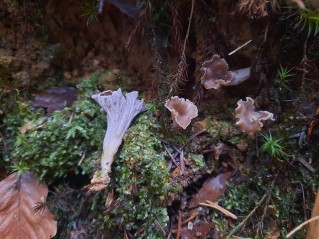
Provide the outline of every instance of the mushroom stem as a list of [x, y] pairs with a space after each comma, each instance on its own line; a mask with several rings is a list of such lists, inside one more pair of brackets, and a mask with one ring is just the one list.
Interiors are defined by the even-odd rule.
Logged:
[[[200, 70], [204, 73], [201, 78], [201, 83], [205, 89], [218, 89], [222, 86], [231, 86], [238, 85], [250, 78], [251, 67], [243, 68], [233, 71], [229, 71], [228, 65], [226, 61], [218, 55], [214, 55], [211, 60], [204, 62]], [[261, 68], [258, 65], [256, 68], [257, 69]]]
[[122, 142], [122, 138], [118, 139], [114, 139], [109, 137], [110, 134], [107, 134], [106, 132], [103, 143], [103, 150], [101, 160], [101, 164], [100, 162], [101, 168], [101, 176], [104, 177], [108, 176], [111, 171], [111, 166], [113, 162], [113, 159], [119, 148]]
[[232, 75], [233, 77], [231, 83], [231, 85], [238, 85], [245, 81], [246, 80], [250, 77], [250, 71], [251, 67], [246, 67], [248, 68], [244, 68], [232, 71]]

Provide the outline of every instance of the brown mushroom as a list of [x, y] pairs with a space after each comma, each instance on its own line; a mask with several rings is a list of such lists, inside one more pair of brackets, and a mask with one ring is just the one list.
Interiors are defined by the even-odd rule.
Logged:
[[234, 116], [240, 120], [236, 123], [241, 129], [244, 133], [248, 134], [249, 137], [253, 137], [256, 132], [260, 130], [263, 125], [262, 121], [269, 120], [267, 119], [274, 120], [273, 115], [273, 114], [267, 111], [255, 111], [254, 102], [253, 98], [247, 97], [246, 96], [246, 101], [240, 100], [237, 103], [238, 107], [235, 110], [236, 115]]
[[211, 60], [204, 62], [200, 70], [204, 73], [201, 79], [201, 84], [207, 89], [219, 89], [221, 85], [228, 86], [237, 85], [247, 80], [250, 76], [250, 67], [240, 69], [232, 71], [230, 71], [227, 62], [218, 55], [214, 55]]
[[201, 78], [202, 85], [207, 89], [217, 89], [222, 85], [229, 85], [231, 84], [232, 76], [233, 78], [231, 71], [229, 71], [229, 68], [227, 62], [218, 55], [214, 55], [211, 60], [204, 62], [200, 70], [204, 73], [202, 77]]
[[180, 98], [176, 96], [174, 96], [170, 98], [172, 99], [166, 101], [165, 106], [172, 114], [173, 119], [178, 125], [184, 129], [188, 126], [193, 118], [197, 117], [198, 113], [198, 110], [195, 104], [187, 99]]

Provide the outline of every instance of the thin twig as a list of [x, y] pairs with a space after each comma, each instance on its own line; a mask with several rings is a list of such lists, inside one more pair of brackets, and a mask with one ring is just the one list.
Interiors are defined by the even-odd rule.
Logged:
[[302, 75], [301, 86], [301, 90], [305, 92], [305, 84], [307, 83], [305, 83], [308, 71], [307, 68], [308, 59], [307, 54], [307, 48], [309, 36], [309, 33], [304, 43], [303, 47], [303, 51], [302, 68], [302, 72], [303, 70]]
[[152, 2], [148, 1], [146, 6], [144, 10], [141, 13], [139, 17], [139, 19], [135, 27], [132, 32], [131, 32], [129, 37], [124, 47], [128, 49], [131, 42], [132, 38], [136, 33], [142, 29], [142, 26], [146, 21], [149, 17], [151, 12], [151, 3]]
[[298, 144], [299, 148], [302, 148], [303, 144], [303, 141], [305, 137], [306, 132], [306, 128], [308, 127], [304, 126], [301, 131], [299, 137]]
[[225, 209], [217, 204], [210, 201], [206, 200], [207, 203], [198, 203], [201, 205], [209, 207], [216, 209], [225, 214], [225, 215], [230, 217], [234, 219], [238, 219], [236, 218], [238, 217], [229, 211]]
[[78, 164], [78, 166], [80, 166], [84, 159], [86, 155], [87, 149], [86, 147], [81, 158]]
[[186, 219], [181, 223], [184, 224], [185, 224], [197, 217], [199, 214], [198, 210], [197, 212], [196, 210], [195, 212], [191, 214], [191, 216]]
[[266, 197], [268, 192], [267, 193], [266, 192], [258, 203], [256, 207], [250, 212], [248, 216], [233, 229], [232, 230], [229, 234], [226, 239], [229, 239], [242, 227], [247, 221], [256, 211], [263, 202], [264, 201]]
[[195, 133], [187, 140], [187, 142], [179, 149], [181, 150], [189, 143], [195, 138], [199, 135], [207, 131], [199, 131]]
[[163, 145], [165, 149], [165, 150], [171, 159], [173, 163], [174, 163], [176, 167], [180, 169], [179, 165], [177, 163], [175, 160], [175, 159], [171, 153], [169, 151], [165, 145], [164, 143]]
[[195, 133], [187, 140], [187, 142], [186, 143], [179, 148], [178, 148], [173, 145], [172, 146], [177, 152], [173, 155], [174, 159], [182, 152], [183, 148], [187, 146], [187, 144], [189, 144], [194, 138], [203, 133], [207, 131], [200, 131]]
[[298, 156], [297, 158], [300, 163], [304, 166], [305, 166], [306, 170], [307, 168], [311, 173], [315, 173], [316, 171], [316, 169], [311, 166], [304, 158], [303, 156]]
[[3, 144], [5, 151], [7, 151], [7, 144], [4, 136], [0, 131], [0, 137], [2, 138]]
[[154, 221], [155, 225], [159, 228], [164, 235], [166, 235], [167, 234], [163, 227], [161, 225], [156, 218]]
[[171, 233], [172, 235], [171, 231], [170, 231], [166, 239], [168, 239], [172, 238]]
[[301, 229], [302, 227], [311, 222], [317, 220], [319, 220], [319, 216], [316, 216], [304, 222], [297, 227], [289, 233], [287, 234], [286, 238], [287, 238], [291, 237], [294, 233]]
[[303, 206], [304, 216], [304, 220], [307, 220], [306, 204], [305, 194], [303, 185], [304, 184], [300, 183], [302, 192], [303, 202]]
[[228, 54], [229, 56], [235, 53], [239, 50], [241, 49], [250, 43], [252, 40], [250, 40], [248, 41], [242, 45], [238, 47], [234, 50]]
[[181, 175], [184, 175], [185, 173], [185, 161], [183, 149], [180, 154], [180, 159], [181, 171]]
[[73, 110], [69, 119], [68, 124], [71, 124], [73, 120], [74, 115], [74, 111]]

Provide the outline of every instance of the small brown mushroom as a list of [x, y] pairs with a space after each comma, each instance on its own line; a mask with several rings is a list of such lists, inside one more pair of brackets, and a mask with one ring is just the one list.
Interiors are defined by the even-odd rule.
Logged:
[[172, 114], [173, 119], [178, 125], [184, 129], [188, 126], [193, 118], [197, 117], [198, 113], [198, 110], [195, 104], [187, 99], [180, 98], [176, 96], [174, 96], [170, 98], [172, 99], [166, 101], [165, 106]]
[[253, 98], [247, 97], [246, 96], [246, 101], [240, 100], [237, 103], [238, 107], [235, 110], [236, 115], [234, 116], [240, 120], [236, 123], [241, 129], [244, 133], [248, 134], [249, 137], [253, 137], [256, 132], [260, 130], [263, 125], [262, 121], [269, 120], [267, 119], [274, 120], [273, 115], [274, 114], [267, 111], [255, 111], [254, 102]]
[[201, 78], [202, 85], [207, 89], [218, 89], [222, 85], [230, 85], [232, 80], [233, 76], [231, 72], [229, 69], [227, 62], [218, 55], [214, 55], [211, 60], [204, 62], [200, 70], [204, 73], [202, 77]]
[[200, 70], [204, 73], [201, 79], [201, 84], [207, 89], [218, 89], [222, 86], [230, 86], [237, 85], [247, 80], [250, 76], [250, 67], [240, 69], [232, 71], [230, 71], [227, 62], [218, 55], [214, 55], [211, 60], [204, 62]]

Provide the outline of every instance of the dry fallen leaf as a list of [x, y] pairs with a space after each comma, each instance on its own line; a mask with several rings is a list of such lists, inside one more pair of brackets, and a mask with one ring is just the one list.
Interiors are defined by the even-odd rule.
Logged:
[[218, 175], [215, 177], [208, 178], [204, 183], [202, 187], [197, 194], [193, 195], [189, 206], [190, 208], [195, 207], [199, 205], [199, 203], [205, 203], [207, 199], [208, 200], [214, 202], [216, 201], [223, 195], [227, 188], [226, 182], [232, 176], [232, 172], [225, 172], [227, 173], [222, 173]]
[[45, 202], [49, 190], [45, 184], [41, 184], [35, 176], [28, 172], [25, 172], [19, 178], [15, 172], [0, 182], [0, 196], [1, 200], [0, 209], [0, 234], [2, 239], [48, 239], [54, 236], [57, 230], [57, 224], [52, 213], [46, 209], [40, 212], [35, 212], [33, 208], [39, 203]]

